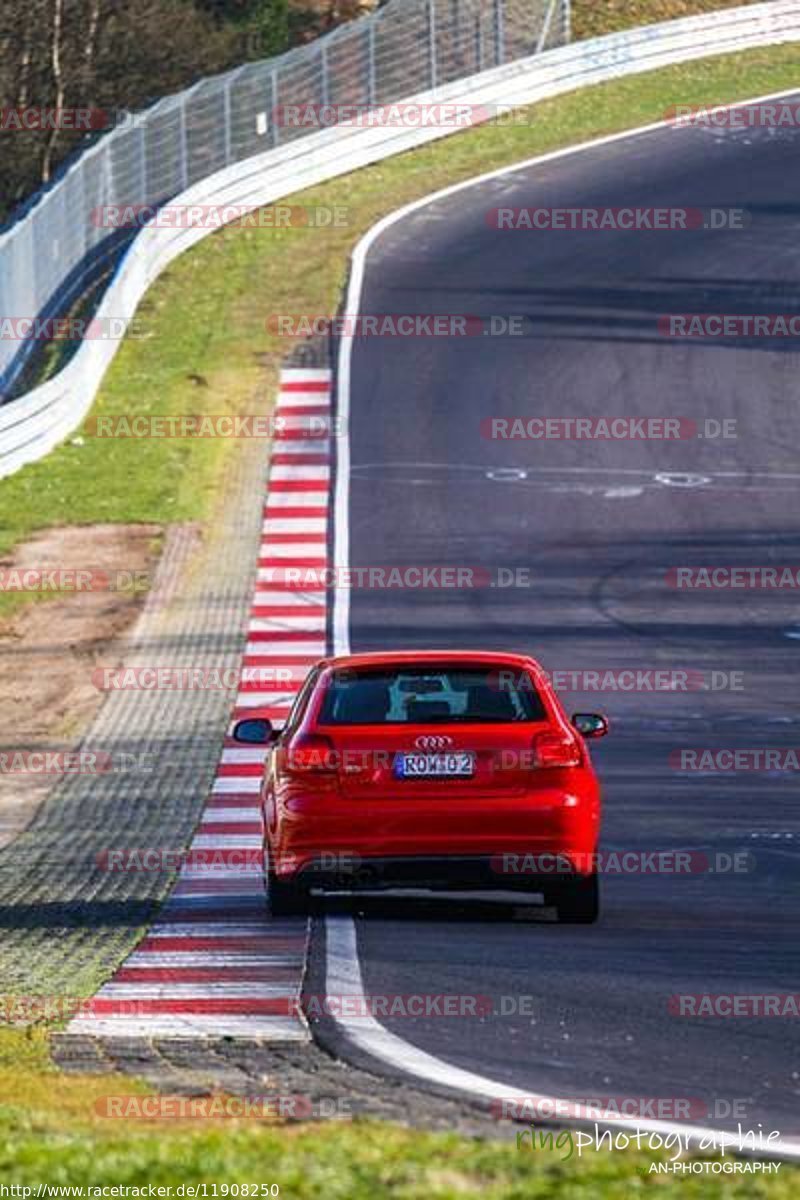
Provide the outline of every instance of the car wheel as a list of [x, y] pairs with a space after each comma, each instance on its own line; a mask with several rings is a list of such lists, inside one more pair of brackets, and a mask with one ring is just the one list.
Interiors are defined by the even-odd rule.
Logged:
[[597, 872], [587, 876], [580, 876], [563, 885], [556, 898], [555, 902], [559, 923], [590, 924], [596, 922], [599, 916], [600, 908], [599, 881]]
[[267, 896], [272, 916], [287, 916], [304, 915], [308, 912], [309, 896], [305, 889], [295, 881], [287, 881], [276, 876], [269, 866], [269, 857], [268, 852], [265, 848], [264, 858], [267, 887]]
[[277, 879], [271, 873], [268, 880], [268, 897], [272, 916], [298, 916], [307, 914], [309, 905], [309, 898], [305, 889], [295, 883]]

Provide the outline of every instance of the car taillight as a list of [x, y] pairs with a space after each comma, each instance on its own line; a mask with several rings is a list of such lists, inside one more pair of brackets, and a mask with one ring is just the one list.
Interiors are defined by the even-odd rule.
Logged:
[[337, 771], [337, 755], [332, 741], [324, 735], [307, 734], [296, 739], [287, 749], [283, 766], [285, 771], [291, 774], [322, 773], [331, 773]]
[[570, 767], [580, 765], [581, 759], [580, 748], [575, 740], [567, 736], [556, 734], [541, 734], [533, 742], [534, 765], [538, 768], [559, 767]]

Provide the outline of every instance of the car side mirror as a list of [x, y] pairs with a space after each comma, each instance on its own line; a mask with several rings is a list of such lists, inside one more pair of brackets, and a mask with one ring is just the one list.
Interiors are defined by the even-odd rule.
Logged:
[[609, 733], [609, 723], [606, 717], [600, 714], [586, 713], [574, 713], [571, 719], [572, 725], [585, 739], [593, 739], [603, 737]]
[[234, 725], [233, 734], [234, 740], [241, 743], [253, 745], [270, 745], [277, 739], [279, 733], [267, 718], [247, 718], [239, 721]]

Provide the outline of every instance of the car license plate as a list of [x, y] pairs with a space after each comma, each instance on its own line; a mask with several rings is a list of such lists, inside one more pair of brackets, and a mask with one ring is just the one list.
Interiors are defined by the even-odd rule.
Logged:
[[395, 773], [398, 778], [406, 779], [413, 778], [463, 778], [473, 776], [475, 768], [475, 755], [471, 752], [449, 752], [447, 753], [414, 753], [397, 755], [395, 762]]

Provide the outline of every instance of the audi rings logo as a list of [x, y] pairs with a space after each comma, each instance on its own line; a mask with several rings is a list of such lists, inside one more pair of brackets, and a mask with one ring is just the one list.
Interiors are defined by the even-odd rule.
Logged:
[[415, 741], [415, 745], [419, 750], [438, 751], [445, 750], [453, 745], [453, 738], [443, 735], [424, 735], [419, 737]]

